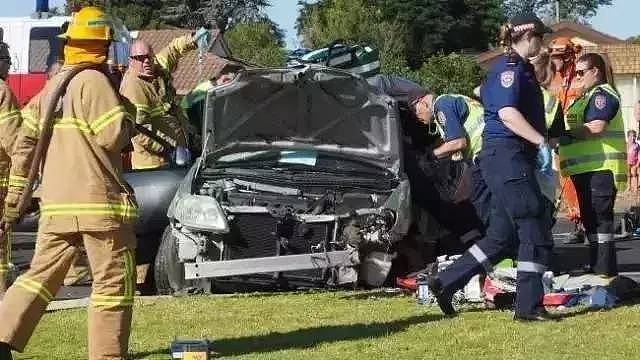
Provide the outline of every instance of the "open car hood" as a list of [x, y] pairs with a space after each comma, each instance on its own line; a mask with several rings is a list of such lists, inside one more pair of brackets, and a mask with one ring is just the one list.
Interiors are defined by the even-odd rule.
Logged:
[[232, 82], [213, 88], [208, 92], [203, 130], [203, 153], [208, 158], [246, 150], [278, 149], [295, 150], [311, 150], [351, 155], [368, 160], [395, 172], [399, 169], [400, 126], [394, 99], [378, 93], [363, 79], [347, 72], [314, 65], [296, 68], [247, 70], [240, 73]]

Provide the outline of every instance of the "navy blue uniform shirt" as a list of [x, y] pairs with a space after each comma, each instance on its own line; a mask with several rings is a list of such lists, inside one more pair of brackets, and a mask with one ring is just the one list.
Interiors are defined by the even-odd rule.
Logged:
[[467, 104], [462, 98], [448, 95], [445, 95], [438, 98], [434, 105], [434, 114], [442, 125], [444, 133], [443, 139], [445, 142], [460, 138], [466, 137], [463, 126], [468, 116], [469, 110]]
[[609, 122], [614, 118], [619, 109], [619, 101], [612, 95], [606, 91], [598, 88], [592, 96], [585, 112], [585, 123], [587, 123], [596, 120], [601, 120]]
[[483, 138], [493, 138], [518, 137], [512, 131], [507, 128], [499, 117], [498, 111], [505, 107], [513, 107], [519, 110], [526, 120], [541, 134], [546, 134], [544, 106], [541, 89], [535, 76], [533, 66], [515, 53], [510, 56], [503, 54], [493, 63], [481, 87], [481, 98], [485, 110], [484, 114], [485, 124]]

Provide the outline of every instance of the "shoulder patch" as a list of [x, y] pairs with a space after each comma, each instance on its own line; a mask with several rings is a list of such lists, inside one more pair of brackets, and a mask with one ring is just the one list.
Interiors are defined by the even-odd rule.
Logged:
[[598, 94], [595, 96], [594, 103], [595, 107], [600, 110], [603, 110], [607, 105], [607, 99], [605, 95], [603, 94]]
[[504, 88], [508, 88], [512, 86], [514, 82], [515, 77], [515, 73], [511, 70], [506, 70], [508, 71], [503, 71], [500, 75], [500, 80], [501, 84]]

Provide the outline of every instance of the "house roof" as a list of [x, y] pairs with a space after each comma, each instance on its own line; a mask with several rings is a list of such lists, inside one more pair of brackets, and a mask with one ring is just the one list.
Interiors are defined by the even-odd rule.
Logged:
[[[567, 21], [563, 21], [550, 26], [554, 31], [549, 38], [548, 42], [558, 37], [568, 37], [570, 38], [584, 47], [589, 47], [605, 45], [625, 44], [625, 41], [615, 37], [603, 33], [585, 25]], [[486, 51], [476, 56], [476, 61], [483, 67], [488, 68], [492, 60], [501, 54], [503, 50], [500, 48]]]
[[556, 24], [551, 25], [551, 27], [554, 31], [553, 38], [561, 36], [578, 37], [588, 41], [599, 45], [610, 44], [618, 44], [623, 43], [626, 41], [596, 30], [590, 27], [585, 25], [567, 21], [563, 21]]
[[583, 50], [585, 52], [593, 52], [606, 54], [612, 67], [614, 74], [640, 74], [640, 45], [629, 43], [622, 43], [624, 44], [606, 45], [594, 47], [588, 47]]
[[[184, 95], [204, 80], [213, 78], [220, 70], [220, 58], [207, 53], [203, 60], [201, 67], [198, 63], [198, 51], [193, 51], [185, 56], [181, 59], [177, 68], [172, 75], [173, 81], [173, 85], [178, 95]], [[170, 43], [173, 39], [190, 33], [190, 30], [180, 29], [175, 30], [148, 30], [133, 32], [132, 35], [135, 39], [141, 39], [146, 41], [152, 48], [155, 53], [157, 53]]]

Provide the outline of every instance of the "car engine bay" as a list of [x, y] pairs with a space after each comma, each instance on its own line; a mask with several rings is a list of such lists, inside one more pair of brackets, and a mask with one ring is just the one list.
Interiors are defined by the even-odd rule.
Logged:
[[[311, 269], [216, 277], [215, 284], [261, 284], [271, 287], [276, 283], [284, 287], [299, 287], [354, 286], [363, 281], [368, 285], [379, 286], [386, 276], [391, 264], [384, 263], [382, 269], [369, 269], [364, 276], [360, 276], [371, 254], [390, 260], [390, 250], [394, 242], [402, 238], [396, 231], [397, 212], [388, 204], [398, 187], [399, 180], [384, 177], [376, 179], [363, 177], [316, 173], [281, 173], [273, 177], [273, 170], [262, 171], [239, 169], [206, 169], [200, 174], [195, 193], [215, 199], [224, 211], [229, 229], [226, 233], [209, 234], [181, 228], [182, 235], [178, 235], [180, 260], [186, 262], [199, 261], [222, 261], [306, 254], [323, 254], [333, 251], [348, 251], [352, 262], [346, 266], [322, 267]], [[201, 239], [193, 243], [187, 239]], [[201, 244], [194, 248], [191, 244]]]

